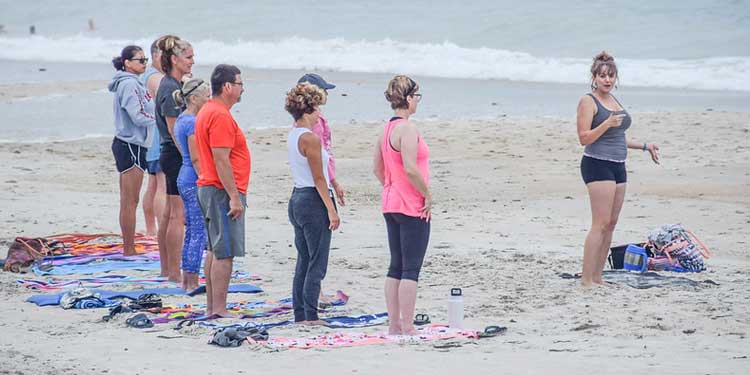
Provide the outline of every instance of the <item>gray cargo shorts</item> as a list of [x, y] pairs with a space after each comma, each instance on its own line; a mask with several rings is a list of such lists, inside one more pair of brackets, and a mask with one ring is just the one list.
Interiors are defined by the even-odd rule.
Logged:
[[[236, 220], [231, 219], [228, 215], [229, 209], [229, 197], [225, 190], [217, 188], [213, 186], [199, 186], [197, 194], [203, 215], [208, 236], [208, 247], [217, 259], [221, 259], [235, 257], [243, 257], [245, 254], [245, 219], [244, 214]], [[246, 202], [246, 196], [240, 193], [240, 198], [243, 206], [247, 207]]]

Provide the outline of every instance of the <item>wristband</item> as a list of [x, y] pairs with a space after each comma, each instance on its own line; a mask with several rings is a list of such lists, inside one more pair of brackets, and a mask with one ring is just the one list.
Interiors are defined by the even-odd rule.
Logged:
[[647, 143], [644, 143], [643, 146], [642, 150], [645, 151], [647, 150]]

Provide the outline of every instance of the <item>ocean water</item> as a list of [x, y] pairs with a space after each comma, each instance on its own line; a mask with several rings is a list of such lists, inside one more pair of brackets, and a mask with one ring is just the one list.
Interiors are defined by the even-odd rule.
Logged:
[[[587, 90], [591, 57], [603, 49], [614, 55], [620, 68], [620, 97], [631, 110], [654, 111], [685, 110], [746, 110], [750, 91], [750, 0], [701, 1], [613, 0], [520, 2], [503, 0], [452, 1], [432, 0], [360, 2], [356, 1], [224, 1], [219, 4], [190, 0], [178, 2], [132, 1], [61, 1], [43, 0], [24, 2], [0, 0], [0, 72], [0, 84], [73, 80], [108, 80], [113, 73], [109, 60], [125, 45], [134, 43], [147, 48], [155, 37], [169, 32], [192, 42], [196, 55], [196, 73], [205, 76], [216, 63], [232, 63], [242, 67], [250, 84], [246, 99], [238, 108], [247, 126], [281, 126], [290, 122], [281, 105], [284, 93], [304, 71], [317, 71], [340, 85], [324, 112], [336, 122], [378, 121], [389, 116], [381, 94], [389, 77], [399, 72], [419, 78], [425, 98], [418, 116], [425, 119], [492, 118], [509, 114], [573, 115], [578, 97]], [[111, 127], [110, 95], [104, 90], [86, 93], [0, 102], [0, 117], [6, 125], [1, 140], [74, 138], [108, 133], [111, 129], [99, 127], [99, 122]], [[25, 123], [30, 110], [34, 112], [33, 135]], [[29, 35], [29, 25], [35, 26], [36, 35]], [[91, 19], [96, 29], [87, 28]], [[60, 129], [59, 122], [71, 124]]]

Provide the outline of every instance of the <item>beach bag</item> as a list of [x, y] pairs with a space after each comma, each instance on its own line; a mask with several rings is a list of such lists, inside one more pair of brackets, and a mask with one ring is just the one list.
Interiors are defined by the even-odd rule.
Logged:
[[18, 273], [23, 272], [35, 262], [41, 262], [47, 255], [52, 255], [52, 251], [49, 240], [42, 238], [35, 238], [17, 237], [11, 245], [8, 251], [3, 270]]
[[653, 247], [654, 257], [649, 258], [649, 262], [648, 269], [659, 271], [664, 270], [688, 272], [699, 272], [705, 270], [705, 260], [711, 257], [711, 251], [690, 231], [685, 229], [679, 224], [665, 225], [651, 232], [648, 237], [650, 243]]

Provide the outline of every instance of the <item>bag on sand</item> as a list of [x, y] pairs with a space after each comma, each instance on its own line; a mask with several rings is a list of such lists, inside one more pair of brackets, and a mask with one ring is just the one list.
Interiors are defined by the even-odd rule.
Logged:
[[688, 272], [699, 272], [705, 270], [705, 264], [704, 260], [710, 258], [711, 254], [710, 250], [691, 232], [685, 229], [679, 224], [665, 225], [651, 232], [648, 237], [649, 243], [653, 246], [654, 256], [649, 258], [648, 269], [657, 271], [666, 270], [670, 270]]
[[51, 241], [43, 238], [35, 238], [17, 237], [11, 245], [8, 251], [3, 270], [18, 273], [23, 272], [35, 262], [40, 262], [47, 256], [53, 254]]

